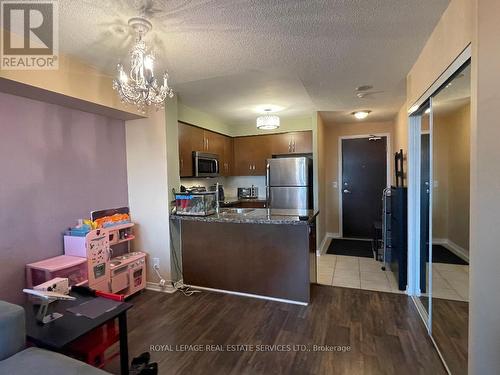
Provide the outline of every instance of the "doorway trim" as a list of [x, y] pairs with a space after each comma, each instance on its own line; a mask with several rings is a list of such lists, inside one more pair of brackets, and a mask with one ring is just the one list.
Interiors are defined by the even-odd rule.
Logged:
[[387, 133], [373, 133], [357, 135], [349, 135], [339, 136], [338, 141], [338, 176], [337, 187], [338, 193], [339, 211], [339, 232], [340, 238], [343, 238], [343, 206], [342, 183], [342, 160], [342, 140], [347, 139], [354, 139], [369, 138], [372, 136], [382, 137], [386, 137], [386, 188], [391, 187], [391, 158], [392, 152], [391, 133], [385, 132]]

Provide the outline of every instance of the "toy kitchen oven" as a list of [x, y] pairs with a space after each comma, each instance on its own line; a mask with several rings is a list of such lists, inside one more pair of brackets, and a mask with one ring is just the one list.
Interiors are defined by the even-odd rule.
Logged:
[[146, 256], [145, 252], [130, 251], [130, 241], [134, 238], [133, 231], [134, 223], [129, 220], [116, 221], [110, 218], [130, 215], [127, 207], [117, 209], [92, 212], [92, 221], [103, 223], [101, 228], [91, 230], [84, 237], [68, 235], [64, 235], [64, 247], [65, 255], [70, 256], [83, 257], [87, 259], [88, 277], [88, 286], [94, 289], [113, 293], [122, 294], [127, 297], [145, 288], [146, 284]]

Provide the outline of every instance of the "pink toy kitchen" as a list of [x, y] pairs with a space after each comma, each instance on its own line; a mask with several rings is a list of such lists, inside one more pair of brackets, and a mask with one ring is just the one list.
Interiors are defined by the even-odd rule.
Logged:
[[103, 292], [122, 295], [126, 298], [146, 288], [146, 252], [131, 250], [131, 242], [134, 238], [134, 224], [131, 219], [128, 207], [117, 208], [91, 212], [90, 219], [86, 220], [79, 220], [78, 225], [65, 231], [63, 237], [65, 254], [26, 265], [27, 288], [32, 288], [55, 278], [68, 278], [69, 286], [80, 285], [86, 285], [92, 289]]

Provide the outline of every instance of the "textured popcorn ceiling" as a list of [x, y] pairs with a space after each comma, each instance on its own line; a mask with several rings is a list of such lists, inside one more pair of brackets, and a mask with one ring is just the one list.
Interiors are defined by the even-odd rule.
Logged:
[[[449, 0], [202, 0], [193, 1], [163, 0], [149, 0], [153, 7], [149, 15], [155, 29], [147, 36], [155, 45], [158, 58], [162, 63], [158, 68], [169, 70], [174, 88], [184, 104], [209, 112], [230, 124], [247, 123], [255, 119], [256, 107], [263, 104], [272, 104], [282, 106], [281, 116], [296, 116], [308, 114], [313, 110], [330, 111], [328, 118], [349, 119], [348, 113], [357, 109], [373, 109], [371, 120], [392, 119], [405, 98], [405, 77], [447, 5]], [[119, 59], [126, 61], [133, 37], [127, 25], [128, 18], [137, 15], [144, 0], [61, 0], [60, 5], [60, 45], [63, 52], [75, 55], [112, 74]], [[356, 98], [354, 88], [365, 84], [374, 85], [374, 91], [383, 91], [362, 99]]]

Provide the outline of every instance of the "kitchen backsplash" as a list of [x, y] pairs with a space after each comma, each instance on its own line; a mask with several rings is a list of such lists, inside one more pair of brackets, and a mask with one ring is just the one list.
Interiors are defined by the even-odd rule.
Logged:
[[223, 185], [226, 197], [237, 197], [237, 187], [250, 187], [253, 185], [258, 187], [259, 198], [265, 198], [265, 186], [266, 180], [265, 176], [232, 176], [228, 177], [208, 178], [182, 178], [180, 183], [186, 187], [197, 186], [205, 186], [207, 189], [218, 182]]

